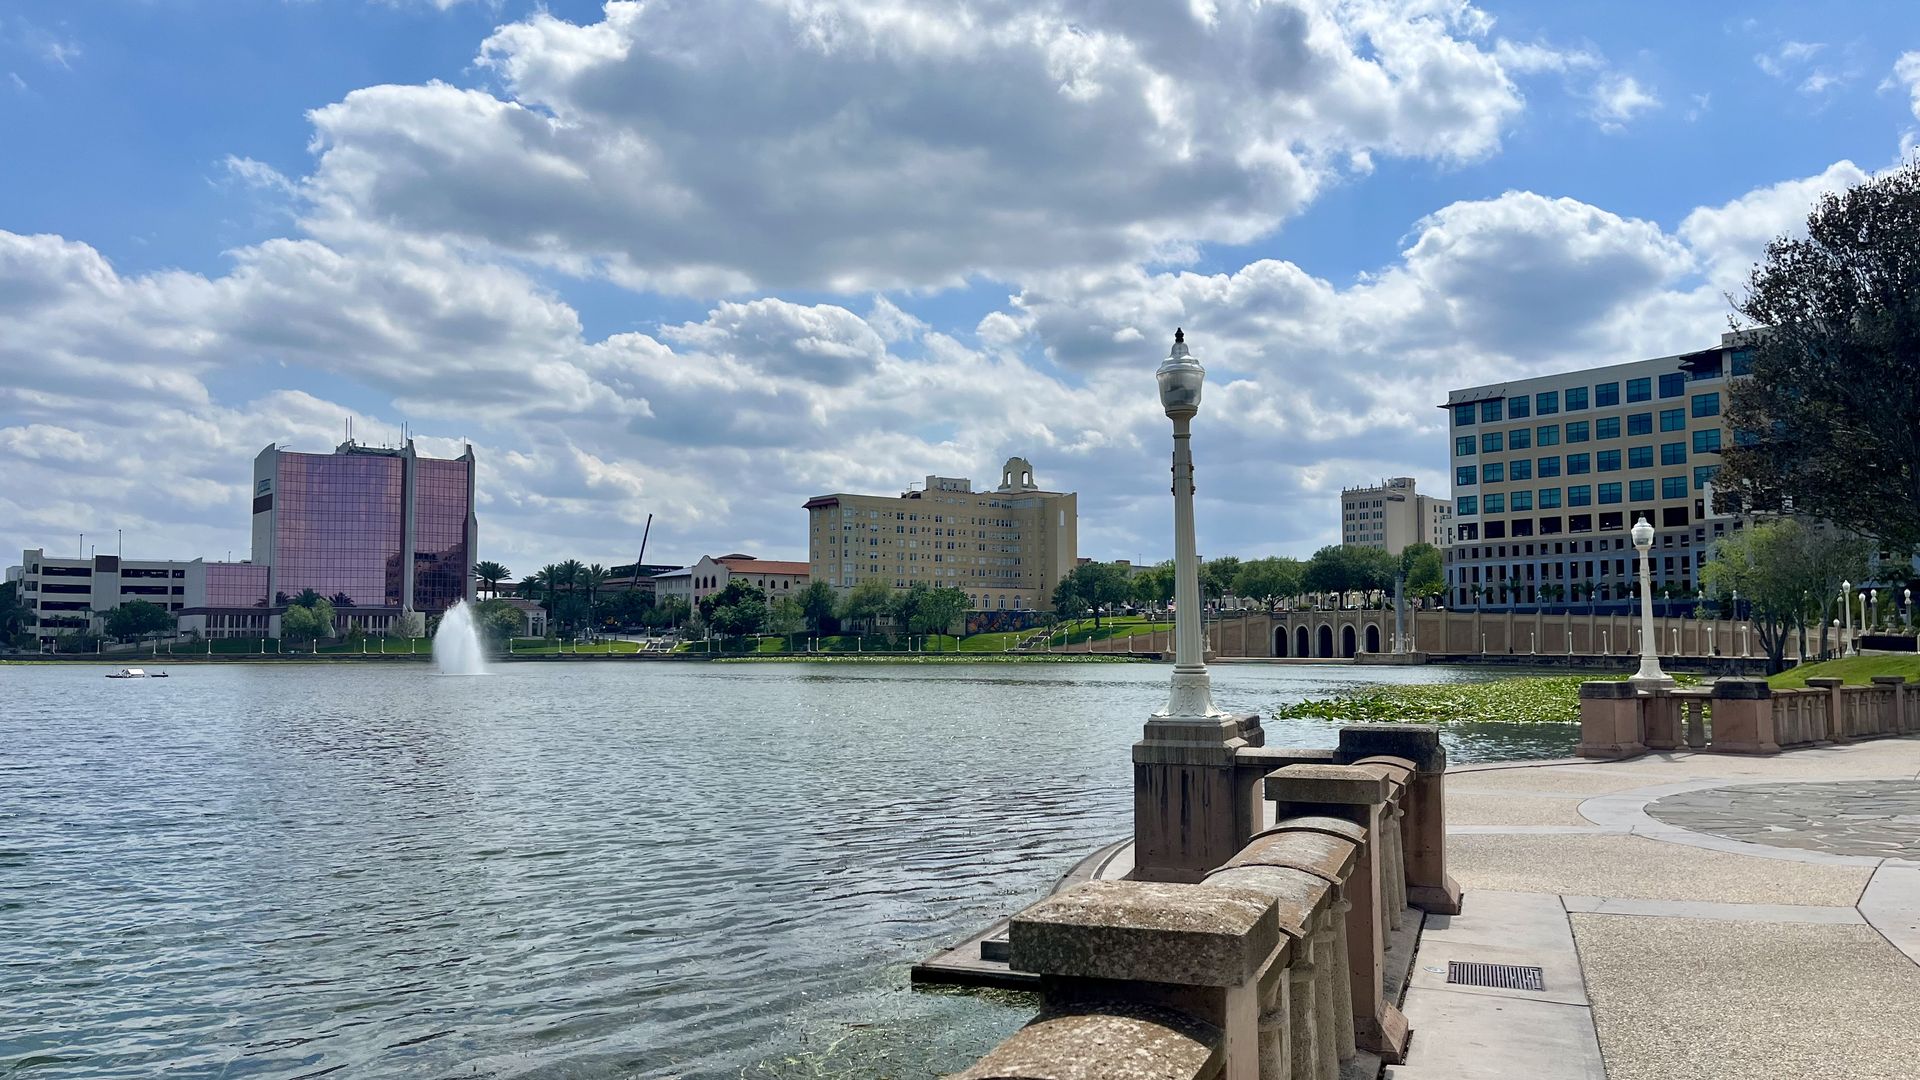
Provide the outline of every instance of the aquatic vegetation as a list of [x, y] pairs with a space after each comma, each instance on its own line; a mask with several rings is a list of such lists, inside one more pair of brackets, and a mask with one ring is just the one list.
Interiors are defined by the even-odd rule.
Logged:
[[[1620, 679], [1625, 676], [1580, 675], [1521, 677], [1477, 683], [1359, 687], [1331, 698], [1311, 699], [1279, 708], [1275, 718], [1319, 718], [1351, 723], [1403, 722], [1414, 723], [1499, 722], [1514, 723], [1573, 724], [1579, 721], [1579, 687], [1583, 682]], [[1694, 681], [1691, 677], [1680, 677], [1682, 683]]]

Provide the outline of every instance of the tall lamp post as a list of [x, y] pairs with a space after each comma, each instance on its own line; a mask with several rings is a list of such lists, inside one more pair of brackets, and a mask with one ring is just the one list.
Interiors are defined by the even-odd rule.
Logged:
[[1236, 752], [1265, 742], [1257, 714], [1227, 714], [1213, 705], [1203, 648], [1204, 621], [1195, 533], [1190, 425], [1200, 406], [1205, 370], [1187, 347], [1183, 330], [1177, 330], [1169, 355], [1156, 372], [1161, 403], [1173, 426], [1172, 487], [1175, 515], [1175, 661], [1167, 707], [1149, 717], [1142, 740], [1133, 746], [1136, 881], [1197, 882], [1236, 854], [1244, 839], [1260, 830], [1260, 803], [1236, 785]]
[[1639, 576], [1641, 608], [1641, 654], [1640, 667], [1630, 681], [1647, 688], [1672, 685], [1673, 680], [1662, 671], [1659, 664], [1652, 620], [1650, 552], [1655, 530], [1643, 515], [1631, 529], [1632, 540], [1639, 553]]
[[[1839, 597], [1839, 604], [1842, 610], [1845, 622], [1846, 638], [1853, 637], [1851, 593], [1851, 581], [1843, 580]], [[1841, 655], [1845, 655], [1847, 651], [1847, 642], [1844, 638], [1839, 644]]]

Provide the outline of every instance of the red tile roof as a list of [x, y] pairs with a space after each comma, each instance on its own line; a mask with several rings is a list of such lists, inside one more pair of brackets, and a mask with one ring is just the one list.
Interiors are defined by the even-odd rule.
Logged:
[[764, 560], [744, 557], [726, 556], [713, 560], [726, 566], [731, 574], [771, 574], [805, 576], [810, 575], [810, 565], [805, 562], [795, 562]]

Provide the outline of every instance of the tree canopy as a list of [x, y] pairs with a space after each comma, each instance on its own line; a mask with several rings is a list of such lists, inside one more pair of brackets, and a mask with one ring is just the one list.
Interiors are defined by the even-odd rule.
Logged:
[[1305, 567], [1299, 560], [1285, 557], [1268, 557], [1247, 561], [1241, 565], [1233, 581], [1231, 591], [1238, 596], [1261, 600], [1270, 604], [1278, 600], [1301, 593]]
[[1751, 274], [1745, 299], [1737, 305], [1738, 324], [1750, 329], [1751, 377], [1732, 384], [1727, 418], [1734, 435], [1715, 485], [1734, 505], [1758, 509], [1794, 508], [1879, 540], [1890, 550], [1906, 554], [1920, 547], [1920, 331], [1920, 164], [1920, 159], [1838, 195], [1826, 194], [1809, 214], [1806, 237], [1775, 239]]
[[1841, 580], [1866, 577], [1871, 544], [1829, 528], [1811, 525], [1796, 518], [1787, 518], [1740, 529], [1717, 541], [1702, 572], [1703, 588], [1718, 601], [1726, 604], [1737, 590], [1773, 671], [1782, 669], [1788, 633], [1797, 628], [1803, 635], [1809, 620], [1820, 620], [1823, 651], [1826, 613], [1836, 606]]
[[768, 613], [766, 595], [763, 589], [742, 579], [734, 579], [718, 592], [700, 601], [701, 613], [715, 633], [725, 638], [739, 638], [758, 632], [764, 623]]
[[105, 630], [108, 636], [122, 642], [134, 642], [175, 629], [178, 621], [165, 607], [143, 600], [134, 600], [109, 610], [105, 617]]
[[1425, 543], [1414, 543], [1406, 546], [1400, 556], [1399, 569], [1406, 579], [1406, 592], [1409, 597], [1428, 598], [1443, 595], [1447, 588], [1442, 554], [1436, 546]]
[[883, 579], [872, 577], [860, 579], [842, 598], [839, 615], [843, 622], [860, 623], [868, 634], [875, 632], [878, 619], [892, 612], [893, 590]]
[[827, 633], [835, 629], [836, 595], [831, 585], [823, 581], [813, 581], [796, 596], [807, 628], [815, 633]]
[[335, 613], [334, 606], [327, 600], [316, 595], [309, 604], [297, 600], [288, 606], [281, 619], [281, 628], [283, 636], [296, 641], [309, 641], [333, 637]]

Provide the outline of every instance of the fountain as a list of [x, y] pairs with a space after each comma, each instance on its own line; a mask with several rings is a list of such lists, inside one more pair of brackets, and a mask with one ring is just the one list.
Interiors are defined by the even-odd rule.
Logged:
[[463, 599], [455, 603], [443, 616], [433, 638], [432, 653], [436, 665], [442, 674], [459, 675], [481, 675], [487, 673], [480, 639], [471, 608]]

